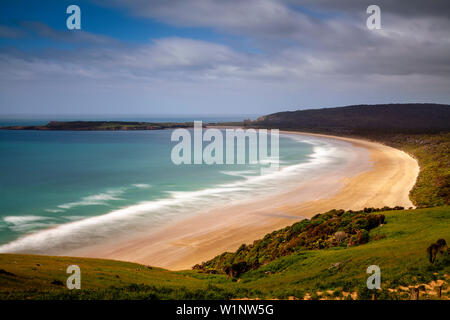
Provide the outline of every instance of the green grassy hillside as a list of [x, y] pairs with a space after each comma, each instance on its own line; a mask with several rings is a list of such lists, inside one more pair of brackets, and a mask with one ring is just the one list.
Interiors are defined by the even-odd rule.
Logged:
[[[173, 272], [132, 263], [97, 259], [0, 254], [0, 299], [219, 299], [242, 298], [326, 298], [331, 299], [351, 297], [361, 299], [371, 298], [373, 293], [365, 287], [367, 277], [366, 270], [369, 265], [375, 264], [381, 268], [382, 280], [382, 290], [376, 292], [376, 298], [399, 299], [407, 299], [409, 295], [409, 286], [418, 286], [421, 290], [421, 299], [436, 298], [436, 286], [442, 286], [442, 298], [449, 298], [448, 283], [450, 272], [450, 259], [448, 254], [439, 257], [437, 262], [432, 265], [427, 259], [426, 248], [440, 237], [450, 242], [450, 206], [423, 209], [376, 212], [385, 216], [385, 224], [369, 230], [369, 243], [353, 246], [339, 246], [313, 250], [300, 248], [295, 249], [291, 254], [276, 259], [253, 270], [246, 272], [235, 278], [220, 274], [213, 274], [200, 270]], [[81, 290], [69, 290], [65, 287], [67, 265], [75, 264], [81, 267]]]

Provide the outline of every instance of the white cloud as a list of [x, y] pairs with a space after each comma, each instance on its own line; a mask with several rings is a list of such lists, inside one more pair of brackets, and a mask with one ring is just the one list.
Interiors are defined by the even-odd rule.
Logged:
[[230, 29], [240, 33], [269, 33], [269, 34], [282, 32], [285, 34], [293, 31], [297, 32], [299, 27], [312, 26], [312, 20], [307, 16], [298, 12], [295, 12], [286, 7], [282, 2], [271, 0], [229, 0], [225, 1], [219, 0], [175, 0], [171, 1], [159, 0], [148, 1], [144, 0], [133, 0], [129, 1], [119, 0], [108, 1], [108, 6], [112, 5], [127, 8], [135, 15], [152, 18], [175, 25], [183, 26], [206, 27], [214, 27], [226, 30]]

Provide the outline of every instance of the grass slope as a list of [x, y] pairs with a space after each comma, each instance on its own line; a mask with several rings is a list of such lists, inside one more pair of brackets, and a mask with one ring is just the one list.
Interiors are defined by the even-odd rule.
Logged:
[[[426, 248], [440, 237], [450, 242], [450, 206], [432, 208], [382, 212], [386, 218], [386, 224], [370, 230], [370, 239], [384, 234], [385, 238], [355, 247], [336, 247], [318, 250], [301, 250], [275, 260], [255, 270], [242, 274], [238, 279], [194, 270], [177, 272], [172, 272], [157, 268], [151, 268], [133, 263], [96, 259], [6, 254], [0, 254], [0, 299], [207, 299], [312, 297], [345, 298], [348, 294], [353, 293], [353, 298], [366, 299], [373, 295], [365, 287], [367, 277], [366, 270], [368, 266], [374, 264], [380, 266], [382, 275], [382, 289], [376, 293], [377, 298], [398, 299], [408, 299], [408, 286], [421, 285], [421, 298], [435, 298], [431, 284], [442, 284], [438, 280], [443, 280], [443, 298], [448, 297], [449, 293], [446, 288], [450, 271], [450, 259], [448, 255], [440, 256], [438, 262], [432, 266], [427, 260]], [[53, 284], [57, 279], [64, 284], [67, 278], [66, 267], [72, 264], [80, 265], [82, 289], [70, 291], [63, 284]], [[331, 267], [339, 262], [339, 267]]]
[[[450, 273], [450, 260], [447, 255], [434, 266], [427, 261], [426, 248], [438, 238], [450, 239], [450, 208], [440, 208], [385, 212], [387, 224], [370, 231], [370, 236], [385, 235], [386, 238], [363, 245], [349, 248], [334, 248], [325, 250], [305, 251], [279, 259], [256, 271], [244, 275], [242, 281], [251, 280], [252, 286], [256, 288], [273, 288], [269, 295], [286, 298], [288, 296], [301, 296], [302, 292], [308, 293], [327, 290], [344, 291], [357, 291], [362, 298], [367, 297], [367, 290], [365, 284], [367, 277], [366, 270], [369, 265], [377, 265], [381, 268], [382, 278], [383, 297], [388, 297], [387, 288], [396, 289], [400, 286], [405, 286], [426, 283], [439, 279], [445, 279], [445, 275]], [[332, 268], [332, 264], [342, 262], [342, 267], [338, 269]], [[266, 271], [273, 273], [267, 277]], [[396, 294], [389, 297], [396, 298]]]

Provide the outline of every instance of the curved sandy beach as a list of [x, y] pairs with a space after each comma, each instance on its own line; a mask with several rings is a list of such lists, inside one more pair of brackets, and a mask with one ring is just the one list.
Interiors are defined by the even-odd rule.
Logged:
[[346, 141], [361, 149], [369, 151], [371, 165], [356, 175], [345, 172], [337, 172], [332, 176], [321, 177], [303, 182], [299, 182], [298, 188], [280, 195], [268, 197], [261, 200], [211, 210], [172, 224], [150, 235], [111, 246], [102, 246], [69, 253], [72, 255], [123, 260], [158, 266], [173, 270], [188, 269], [195, 265], [226, 251], [234, 251], [243, 243], [250, 243], [277, 229], [290, 225], [297, 221], [331, 209], [350, 209], [357, 210], [366, 207], [400, 206], [413, 207], [408, 195], [416, 180], [419, 170], [417, 161], [402, 151], [377, 143], [362, 140], [294, 132], [284, 132], [287, 133], [319, 136]]

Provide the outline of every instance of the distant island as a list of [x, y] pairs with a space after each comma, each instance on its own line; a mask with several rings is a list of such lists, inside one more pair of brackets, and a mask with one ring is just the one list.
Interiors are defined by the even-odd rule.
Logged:
[[177, 123], [161, 123], [139, 122], [115, 121], [51, 121], [47, 124], [38, 126], [14, 126], [0, 127], [0, 130], [31, 130], [54, 131], [118, 131], [141, 130], [160, 130], [164, 129], [187, 128], [193, 127], [193, 122]]

